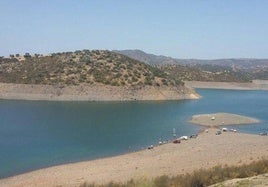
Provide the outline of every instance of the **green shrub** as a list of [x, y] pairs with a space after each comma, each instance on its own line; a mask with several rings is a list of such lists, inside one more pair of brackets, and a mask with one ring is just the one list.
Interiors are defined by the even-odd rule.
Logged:
[[154, 181], [154, 186], [157, 187], [168, 187], [169, 186], [169, 182], [170, 180], [168, 176], [164, 175], [165, 176], [157, 177]]
[[88, 66], [91, 62], [90, 59], [88, 56], [82, 56], [84, 57], [80, 57], [79, 61], [81, 62], [85, 62]]

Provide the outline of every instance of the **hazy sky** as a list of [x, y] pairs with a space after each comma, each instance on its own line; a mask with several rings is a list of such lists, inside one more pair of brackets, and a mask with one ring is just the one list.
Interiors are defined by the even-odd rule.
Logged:
[[268, 0], [187, 0], [183, 1], [175, 0], [94, 0], [46, 0], [42, 1], [30, 0], [0, 0], [0, 56], [17, 53], [45, 53], [67, 51], [73, 51], [79, 49], [140, 49], [146, 52], [180, 58], [204, 58], [208, 59], [219, 58], [237, 58], [241, 57], [268, 58]]

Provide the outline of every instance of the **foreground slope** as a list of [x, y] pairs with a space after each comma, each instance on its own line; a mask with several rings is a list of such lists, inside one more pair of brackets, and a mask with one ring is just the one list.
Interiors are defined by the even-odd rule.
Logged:
[[229, 180], [213, 185], [209, 186], [212, 187], [254, 187], [267, 187], [268, 185], [268, 173], [267, 173], [265, 174], [264, 174], [252, 177], [244, 178], [240, 178]]

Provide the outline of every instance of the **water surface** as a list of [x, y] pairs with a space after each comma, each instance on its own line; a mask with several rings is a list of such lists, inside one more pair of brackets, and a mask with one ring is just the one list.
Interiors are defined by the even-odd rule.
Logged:
[[141, 149], [162, 140], [171, 139], [174, 127], [178, 136], [187, 135], [198, 132], [201, 127], [187, 123], [188, 119], [195, 114], [222, 112], [228, 112], [257, 118], [263, 121], [259, 124], [239, 126], [234, 126], [240, 131], [250, 133], [257, 133], [268, 130], [267, 124], [268, 120], [267, 110], [268, 106], [268, 99], [267, 92], [263, 91], [243, 91], [221, 90], [197, 89], [198, 93], [203, 97], [198, 100], [172, 101], [159, 101], [111, 102], [76, 102], [20, 101], [0, 100], [0, 178], [40, 168], [59, 164], [92, 159], [120, 154]]

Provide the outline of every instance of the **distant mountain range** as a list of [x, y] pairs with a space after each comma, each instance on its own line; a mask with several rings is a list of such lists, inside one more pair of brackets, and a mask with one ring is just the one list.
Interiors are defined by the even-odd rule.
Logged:
[[144, 52], [145, 51], [139, 50], [114, 50], [114, 52], [121, 54], [122, 54], [129, 57], [146, 63], [152, 65], [158, 65], [173, 64], [177, 64], [179, 63], [178, 60], [173, 58], [160, 55], [149, 54]]
[[125, 55], [129, 57], [146, 63], [152, 65], [158, 65], [177, 64], [191, 66], [210, 65], [221, 66], [225, 66], [232, 67], [233, 69], [246, 70], [244, 71], [253, 70], [259, 70], [263, 68], [268, 68], [268, 59], [243, 58], [217, 59], [213, 60], [189, 59], [178, 59], [164, 56], [160, 55], [149, 54], [143, 51], [139, 50], [115, 50], [115, 52]]
[[255, 79], [268, 79], [268, 59], [227, 59], [209, 60], [187, 59], [178, 59], [146, 53], [140, 50], [128, 50], [118, 51], [96, 50], [91, 51], [87, 50], [82, 51], [78, 50], [73, 52], [54, 53], [47, 56], [37, 54], [32, 56], [28, 54], [23, 56], [19, 55], [11, 56], [8, 58], [0, 58], [0, 82], [8, 83], [31, 84], [47, 84], [52, 85], [56, 84], [71, 85], [77, 85], [85, 83], [93, 85], [130, 86], [178, 86], [183, 85], [183, 81], [206, 81], [229, 82], [249, 82]]
[[144, 51], [138, 50], [116, 50], [115, 52], [125, 55], [129, 57], [146, 63], [157, 67], [167, 72], [175, 77], [180, 77], [181, 80], [189, 80], [212, 81], [235, 82], [248, 82], [255, 79], [268, 79], [268, 59], [243, 58], [217, 59], [212, 60], [194, 59], [178, 59], [164, 56], [145, 53]]

